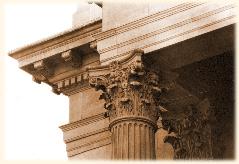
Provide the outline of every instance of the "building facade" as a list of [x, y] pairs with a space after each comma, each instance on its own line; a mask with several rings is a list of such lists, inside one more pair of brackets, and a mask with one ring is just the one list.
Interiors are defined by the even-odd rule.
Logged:
[[34, 81], [38, 83], [46, 83], [52, 87], [52, 91], [56, 94], [63, 94], [69, 97], [69, 123], [60, 127], [63, 131], [67, 154], [69, 159], [218, 159], [234, 159], [234, 70], [235, 10], [235, 5], [231, 3], [213, 3], [209, 2], [191, 3], [126, 3], [116, 3], [104, 2], [100, 4], [90, 3], [73, 15], [73, 28], [33, 44], [9, 52], [10, 56], [19, 61], [19, 67], [32, 75]]

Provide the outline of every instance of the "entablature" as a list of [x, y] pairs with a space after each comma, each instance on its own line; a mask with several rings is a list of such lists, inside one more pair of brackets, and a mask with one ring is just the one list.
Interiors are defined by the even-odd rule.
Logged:
[[[9, 52], [9, 55], [19, 61], [19, 67], [33, 76], [33, 81], [39, 83], [44, 82], [48, 84], [53, 87], [53, 92], [58, 94], [61, 93], [68, 95], [69, 92], [73, 91], [87, 87], [87, 76], [84, 72], [86, 67], [90, 65], [99, 65], [99, 53], [95, 50], [96, 44], [93, 34], [97, 33], [101, 31], [101, 19], [98, 20], [95, 20], [87, 25], [76, 27], [49, 38], [32, 44], [16, 50]], [[77, 87], [79, 89], [69, 89], [73, 87]]]
[[107, 64], [115, 60], [121, 59], [131, 52], [135, 49], [142, 49], [147, 54], [152, 52], [169, 46], [201, 35], [210, 32], [236, 23], [235, 4], [230, 2], [226, 3], [205, 2], [201, 3], [186, 3], [176, 4], [172, 7], [152, 13], [147, 15], [142, 18], [138, 19], [101, 32], [94, 35], [97, 41], [97, 49], [100, 55], [100, 62], [103, 64]]

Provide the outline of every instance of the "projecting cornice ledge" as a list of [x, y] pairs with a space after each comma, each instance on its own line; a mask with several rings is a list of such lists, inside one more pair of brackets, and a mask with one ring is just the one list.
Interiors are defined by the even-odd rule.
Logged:
[[[101, 20], [95, 20], [83, 26], [75, 27], [71, 29], [54, 36], [10, 52], [9, 51], [9, 56], [17, 60], [18, 60], [20, 68], [25, 71], [32, 75], [34, 81], [38, 83], [44, 82], [51, 86], [54, 93], [58, 94], [62, 93], [66, 95], [72, 94], [88, 86], [88, 76], [85, 72], [85, 67], [88, 65], [95, 65], [99, 64], [99, 55], [96, 50], [97, 44], [93, 34], [100, 32], [102, 24]], [[82, 58], [90, 55], [92, 59], [88, 61]]]
[[100, 63], [105, 64], [111, 63], [110, 62], [128, 55], [129, 52], [136, 48], [142, 49], [147, 54], [158, 50], [199, 36], [213, 31], [236, 23], [236, 5], [230, 2], [226, 3], [212, 3], [184, 3], [176, 5], [172, 7], [155, 13], [111, 29], [97, 33], [93, 36], [96, 38], [98, 46], [97, 49], [100, 55]]
[[19, 61], [19, 63], [20, 67], [24, 66], [28, 64], [51, 56], [55, 54], [61, 53], [68, 50], [81, 45], [85, 43], [89, 43], [95, 40], [92, 36], [97, 33], [101, 31], [102, 24], [102, 20], [101, 19], [97, 19], [84, 25], [71, 28], [67, 30], [45, 39], [40, 40], [36, 42], [17, 49], [13, 50], [8, 53], [9, 56]]

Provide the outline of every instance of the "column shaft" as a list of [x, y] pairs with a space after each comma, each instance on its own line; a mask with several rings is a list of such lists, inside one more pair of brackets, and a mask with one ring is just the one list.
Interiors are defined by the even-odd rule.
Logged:
[[129, 159], [133, 160], [134, 159], [155, 159], [155, 155], [154, 136], [154, 131], [152, 125], [148, 124], [144, 122], [138, 121], [133, 122], [129, 121], [124, 121], [114, 125], [111, 129], [112, 133], [112, 150], [113, 150], [112, 154], [112, 158], [115, 159]]

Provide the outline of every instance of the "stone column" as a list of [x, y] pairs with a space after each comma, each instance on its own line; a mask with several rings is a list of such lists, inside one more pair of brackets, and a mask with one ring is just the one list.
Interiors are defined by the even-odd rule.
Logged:
[[160, 109], [159, 102], [159, 98], [161, 91], [159, 87], [159, 80], [157, 72], [147, 67], [142, 58], [143, 52], [139, 50], [136, 50], [128, 57], [120, 61], [115, 61], [105, 66], [100, 66], [92, 68], [89, 68], [90, 84], [98, 90], [102, 91], [100, 98], [106, 100], [104, 105], [110, 120], [110, 124], [109, 126], [112, 133], [112, 159], [155, 159], [155, 133], [157, 126], [156, 122], [158, 118]]
[[131, 119], [133, 120], [127, 119], [129, 120], [120, 121], [116, 124], [115, 124], [111, 127], [112, 137], [112, 158], [115, 159], [153, 159], [155, 158], [154, 139], [155, 128], [144, 120], [139, 120]]

